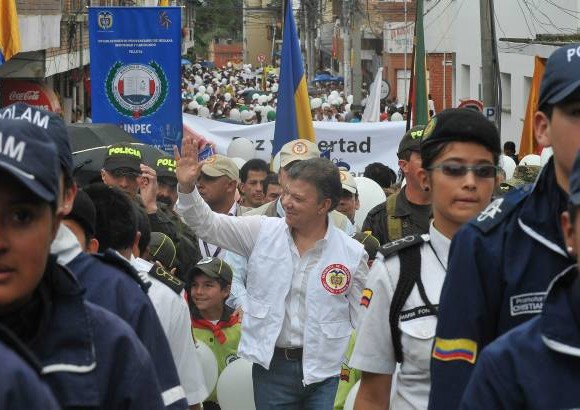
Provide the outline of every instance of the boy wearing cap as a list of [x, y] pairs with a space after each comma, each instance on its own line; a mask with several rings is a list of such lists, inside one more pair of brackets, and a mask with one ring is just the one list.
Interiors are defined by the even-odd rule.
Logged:
[[[337, 211], [345, 215], [354, 226], [356, 221], [354, 219], [356, 211], [360, 206], [356, 182], [351, 173], [346, 170], [340, 169], [340, 173], [342, 188], [341, 198], [337, 207]], [[360, 226], [358, 230], [355, 226], [356, 231], [360, 231]]]
[[[237, 352], [241, 331], [241, 325], [238, 317], [231, 308], [226, 305], [225, 301], [229, 295], [233, 274], [229, 265], [221, 259], [213, 257], [206, 257], [197, 263], [192, 271], [191, 283], [188, 287], [188, 298], [192, 320], [194, 339], [206, 344], [212, 351], [216, 357], [218, 365], [218, 375], [222, 373], [226, 366], [237, 358]], [[215, 388], [204, 404], [205, 409], [217, 408], [217, 393]]]
[[[526, 407], [570, 409], [580, 407], [580, 398], [577, 387], [580, 383], [580, 280], [578, 266], [574, 265], [567, 268], [555, 277], [548, 287], [541, 314], [501, 336], [486, 347], [480, 357], [462, 399], [460, 409], [472, 409], [507, 408], [513, 409]], [[568, 253], [576, 259], [580, 251], [580, 219], [578, 215], [580, 208], [580, 156], [577, 155], [570, 178], [570, 193], [567, 212], [562, 213], [562, 228]]]
[[580, 103], [580, 57], [577, 53], [579, 44], [572, 44], [557, 49], [548, 59], [540, 90], [538, 109], [534, 117], [535, 136], [540, 145], [553, 148], [554, 155], [543, 168], [534, 185], [515, 189], [492, 203], [476, 218], [459, 230], [452, 244], [447, 274], [441, 297], [436, 338], [448, 344], [465, 341], [474, 347], [475, 354], [471, 360], [433, 358], [431, 363], [432, 387], [429, 407], [435, 409], [457, 408], [482, 349], [502, 334], [540, 313], [546, 290], [554, 277], [573, 262], [566, 250], [560, 227], [560, 215], [567, 207], [570, 174], [575, 154], [580, 146], [580, 124], [577, 119], [577, 108]]
[[422, 190], [419, 183], [418, 172], [421, 167], [421, 159], [419, 151], [421, 138], [423, 134], [424, 125], [418, 125], [406, 132], [399, 145], [397, 155], [399, 159], [398, 163], [406, 181], [406, 185], [396, 194], [389, 195], [385, 202], [376, 206], [370, 210], [363, 224], [362, 231], [370, 230], [382, 245], [410, 235], [427, 233], [429, 229], [429, 222], [431, 215], [430, 197], [428, 192]]
[[158, 381], [150, 356], [133, 331], [116, 316], [84, 300], [82, 289], [69, 271], [57, 263], [55, 257], [50, 256], [50, 244], [55, 237], [63, 214], [57, 207], [60, 190], [60, 172], [55, 145], [41, 128], [26, 121], [0, 120], [0, 133], [4, 147], [0, 151], [0, 219], [3, 223], [0, 245], [0, 268], [3, 279], [0, 283], [0, 323], [9, 328], [35, 355], [42, 367], [42, 373], [62, 407], [124, 408], [163, 407], [163, 402]]

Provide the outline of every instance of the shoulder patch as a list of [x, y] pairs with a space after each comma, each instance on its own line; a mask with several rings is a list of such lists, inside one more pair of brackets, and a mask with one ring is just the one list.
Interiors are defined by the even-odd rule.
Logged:
[[503, 222], [531, 192], [531, 186], [527, 186], [520, 189], [512, 190], [509, 194], [504, 197], [498, 198], [493, 201], [476, 217], [469, 223], [471, 223], [484, 233], [487, 233]]
[[184, 282], [167, 271], [161, 266], [154, 264], [149, 272], [148, 271], [149, 275], [155, 278], [167, 286], [175, 292], [179, 295], [185, 286], [185, 282]]
[[423, 234], [421, 235], [410, 235], [394, 241], [389, 242], [382, 246], [379, 250], [385, 259], [395, 254], [404, 249], [419, 245], [425, 242], [429, 241], [429, 234]]
[[106, 264], [110, 265], [119, 270], [129, 275], [141, 288], [146, 294], [151, 284], [151, 283], [145, 281], [140, 277], [138, 273], [132, 265], [121, 257], [117, 255], [113, 250], [107, 249], [104, 253], [100, 254], [93, 255]]

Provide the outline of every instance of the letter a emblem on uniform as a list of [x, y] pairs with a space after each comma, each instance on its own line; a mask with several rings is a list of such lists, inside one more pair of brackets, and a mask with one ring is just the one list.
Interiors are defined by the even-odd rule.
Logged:
[[502, 212], [501, 207], [502, 204], [504, 200], [503, 198], [498, 198], [486, 207], [480, 214], [477, 218], [477, 222], [482, 222], [488, 219], [494, 219], [496, 215], [497, 214]]

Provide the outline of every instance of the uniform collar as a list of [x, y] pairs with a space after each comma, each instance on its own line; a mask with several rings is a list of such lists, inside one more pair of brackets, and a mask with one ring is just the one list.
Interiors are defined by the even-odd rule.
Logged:
[[545, 166], [537, 179], [529, 196], [522, 206], [518, 222], [521, 229], [529, 236], [555, 252], [565, 257], [569, 257], [566, 252], [561, 233], [560, 216], [562, 211], [566, 209], [567, 201], [567, 195], [557, 184], [556, 179], [554, 161], [552, 157]]
[[447, 270], [449, 252], [451, 241], [450, 239], [446, 237], [439, 231], [434, 227], [433, 220], [430, 224], [429, 232], [430, 242], [432, 245], [434, 251], [441, 262], [444, 266], [445, 270]]
[[58, 264], [66, 265], [81, 253], [82, 249], [77, 238], [67, 226], [62, 223], [58, 227], [57, 235], [51, 245], [51, 253], [58, 255]]
[[580, 357], [580, 280], [577, 265], [572, 265], [566, 269], [555, 278], [549, 286], [540, 318], [540, 327], [543, 341], [548, 348], [563, 354]]

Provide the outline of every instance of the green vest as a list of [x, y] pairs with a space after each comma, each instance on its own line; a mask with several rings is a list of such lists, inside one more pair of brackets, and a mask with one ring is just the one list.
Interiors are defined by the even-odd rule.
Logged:
[[354, 331], [353, 331], [350, 338], [348, 347], [343, 360], [341, 364], [341, 368], [338, 388], [334, 404], [334, 410], [343, 410], [344, 408], [345, 401], [351, 389], [361, 378], [361, 371], [357, 369], [349, 367], [348, 363], [350, 359], [355, 345], [356, 335]]

